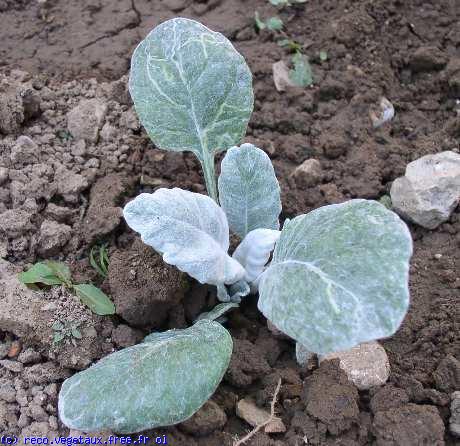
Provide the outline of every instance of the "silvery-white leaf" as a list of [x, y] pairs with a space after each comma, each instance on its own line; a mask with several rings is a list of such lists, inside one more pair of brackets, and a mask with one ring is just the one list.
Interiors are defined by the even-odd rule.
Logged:
[[246, 270], [245, 279], [248, 283], [253, 283], [263, 272], [277, 241], [281, 235], [280, 231], [268, 229], [256, 229], [249, 232], [234, 252], [232, 257], [240, 263]]
[[216, 320], [230, 310], [234, 308], [238, 308], [239, 306], [237, 303], [233, 302], [224, 302], [226, 303], [221, 303], [217, 305], [211, 310], [209, 312], [205, 312], [201, 314], [197, 317], [196, 321], [203, 319]]
[[212, 31], [198, 22], [183, 18], [175, 18], [159, 25], [138, 45], [132, 57], [129, 89], [139, 116], [150, 137], [160, 148], [177, 151], [189, 150], [195, 153], [202, 163], [207, 183], [212, 180], [214, 191], [210, 191], [211, 195], [216, 195], [214, 172], [214, 154], [240, 142], [246, 131], [248, 121], [253, 109], [252, 75], [244, 59], [223, 35]]
[[239, 147], [232, 147], [225, 156], [221, 165], [221, 173], [218, 181], [219, 197], [221, 205], [227, 216], [231, 230], [243, 238], [251, 231], [260, 228], [279, 230], [279, 216], [281, 211], [280, 188], [271, 161], [265, 152], [251, 144], [244, 144]]
[[142, 193], [124, 207], [124, 216], [129, 226], [134, 230], [140, 233], [143, 241], [162, 253], [164, 261], [169, 264], [174, 265], [200, 282], [216, 285], [223, 283], [231, 284], [243, 278], [245, 273], [243, 267], [227, 254], [229, 246], [229, 232], [226, 217], [221, 208], [208, 196], [179, 189], [165, 189], [161, 188], [152, 194]]
[[87, 432], [110, 430], [121, 434], [137, 432], [161, 426], [167, 426], [181, 422], [193, 415], [211, 396], [220, 382], [229, 364], [233, 346], [231, 336], [218, 322], [203, 320], [185, 330], [172, 330], [140, 344], [110, 354], [88, 369], [74, 375], [63, 383], [59, 397], [58, 407], [60, 417], [66, 426]]
[[239, 303], [241, 302], [241, 298], [247, 296], [250, 292], [250, 287], [248, 283], [244, 280], [240, 280], [230, 285], [220, 284], [217, 287], [217, 295], [218, 299], [222, 302], [230, 302]]
[[303, 366], [307, 364], [310, 359], [314, 354], [297, 341], [296, 343], [296, 351], [295, 349], [297, 363], [301, 366]]
[[263, 274], [259, 286], [259, 310], [281, 330], [312, 352], [323, 354], [348, 349], [360, 343], [388, 336], [396, 331], [407, 311], [409, 301], [408, 282], [409, 262], [412, 252], [412, 241], [408, 228], [397, 215], [375, 201], [361, 200], [352, 200], [342, 204], [326, 206], [295, 218], [285, 225], [276, 246], [271, 264]]

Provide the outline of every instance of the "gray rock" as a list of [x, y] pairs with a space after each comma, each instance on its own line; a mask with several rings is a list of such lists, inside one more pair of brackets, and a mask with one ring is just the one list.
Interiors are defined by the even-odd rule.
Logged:
[[56, 171], [55, 176], [55, 181], [57, 188], [57, 192], [63, 197], [66, 202], [71, 203], [77, 203], [79, 198], [79, 194], [89, 186], [88, 180], [81, 175], [68, 170], [64, 166], [60, 166]]
[[70, 240], [72, 231], [71, 227], [64, 224], [60, 224], [54, 221], [44, 220], [40, 228], [38, 246], [38, 250], [41, 255], [45, 257], [49, 257], [58, 254], [63, 246]]
[[83, 139], [89, 142], [97, 142], [99, 135], [99, 130], [102, 128], [107, 110], [107, 105], [99, 100], [97, 99], [81, 100], [79, 104], [68, 113], [67, 118], [68, 129], [75, 139]]
[[14, 145], [11, 150], [10, 159], [13, 164], [31, 164], [34, 162], [38, 161], [37, 154], [38, 156], [38, 146], [30, 137], [22, 135], [16, 141]]
[[39, 362], [41, 360], [41, 356], [40, 353], [31, 348], [28, 348], [19, 354], [18, 359], [18, 361], [24, 364], [30, 364]]
[[446, 151], [438, 154], [425, 156], [407, 165], [405, 176], [397, 179], [393, 182], [390, 192], [394, 210], [402, 216], [428, 229], [433, 229], [448, 219], [460, 200], [460, 154], [450, 151]]
[[460, 391], [452, 392], [451, 399], [451, 404], [450, 408], [451, 410], [451, 414], [449, 422], [449, 428], [451, 433], [455, 436], [460, 437]]
[[28, 412], [32, 419], [36, 421], [48, 421], [48, 415], [46, 412], [40, 405], [36, 404], [30, 404]]
[[5, 167], [0, 167], [0, 185], [2, 185], [6, 182], [8, 178], [9, 170]]
[[2, 367], [12, 372], [19, 373], [23, 371], [23, 364], [20, 363], [16, 361], [8, 360], [5, 359], [0, 361], [0, 367]]
[[16, 401], [16, 392], [14, 388], [9, 383], [5, 382], [6, 383], [0, 383], [0, 400], [2, 400], [6, 402], [11, 403]]
[[19, 130], [24, 120], [24, 111], [23, 102], [19, 91], [13, 88], [11, 88], [4, 92], [0, 91], [0, 132], [7, 134], [15, 133]]
[[24, 234], [29, 231], [32, 227], [30, 219], [31, 215], [29, 212], [19, 209], [10, 209], [0, 214], [0, 232], [11, 238], [16, 238]]
[[339, 359], [340, 363], [340, 368], [344, 370], [350, 381], [354, 383], [356, 387], [361, 390], [366, 390], [372, 387], [383, 385], [388, 379], [390, 371], [390, 366], [388, 358], [384, 348], [374, 341], [360, 344], [350, 350], [329, 354], [321, 357], [320, 362], [326, 360]]
[[308, 159], [296, 168], [292, 174], [296, 184], [300, 188], [307, 188], [312, 187], [316, 185], [322, 181], [324, 174], [321, 165], [319, 161], [315, 159]]

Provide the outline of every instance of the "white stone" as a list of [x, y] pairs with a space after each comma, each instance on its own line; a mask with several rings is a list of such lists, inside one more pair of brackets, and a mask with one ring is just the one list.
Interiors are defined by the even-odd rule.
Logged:
[[324, 174], [320, 162], [314, 158], [306, 160], [300, 165], [296, 168], [292, 174], [297, 186], [301, 188], [305, 188], [312, 187], [316, 185], [322, 181]]
[[68, 129], [75, 139], [83, 139], [89, 142], [97, 142], [99, 135], [99, 131], [103, 125], [107, 109], [107, 105], [99, 100], [97, 99], [91, 99], [89, 100], [83, 100], [74, 108], [68, 113], [67, 118]]
[[285, 62], [281, 60], [277, 62], [272, 65], [273, 75], [274, 84], [277, 91], [282, 92], [286, 90], [287, 88], [295, 86], [295, 85], [291, 80], [289, 76], [289, 69]]
[[[258, 407], [250, 398], [244, 398], [237, 403], [236, 412], [237, 416], [244, 420], [253, 427], [255, 427], [262, 424], [268, 420], [270, 416], [269, 412], [263, 409]], [[274, 416], [274, 419], [264, 427], [265, 433], [281, 433], [286, 431], [286, 427], [280, 418]]]
[[460, 200], [460, 154], [450, 151], [446, 151], [438, 154], [425, 156], [407, 165], [405, 176], [395, 180], [391, 188], [391, 198], [394, 210], [402, 216], [428, 229], [433, 229], [448, 219]]
[[354, 383], [359, 390], [366, 390], [372, 387], [383, 385], [388, 379], [390, 372], [390, 366], [388, 358], [384, 348], [374, 341], [360, 344], [349, 350], [333, 353], [326, 355], [320, 357], [320, 362], [326, 360], [339, 359], [341, 368], [345, 371], [350, 381]]

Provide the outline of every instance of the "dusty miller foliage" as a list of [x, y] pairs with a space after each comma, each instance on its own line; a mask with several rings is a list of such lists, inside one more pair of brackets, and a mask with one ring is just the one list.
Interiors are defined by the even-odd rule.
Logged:
[[[67, 426], [85, 431], [109, 429], [122, 434], [182, 422], [197, 411], [217, 387], [228, 365], [232, 349], [231, 335], [217, 321], [251, 291], [259, 293], [258, 307], [265, 316], [306, 350], [323, 354], [352, 347], [359, 343], [392, 335], [398, 327], [409, 307], [408, 274], [412, 243], [408, 229], [398, 216], [374, 200], [351, 200], [343, 204], [327, 206], [286, 221], [280, 231], [279, 217], [281, 212], [280, 188], [270, 159], [262, 150], [250, 144], [235, 146], [241, 142], [253, 107], [252, 76], [243, 58], [226, 38], [191, 20], [179, 18], [167, 21], [153, 30], [134, 51], [129, 86], [141, 122], [156, 145], [165, 150], [192, 151], [202, 164], [209, 196], [178, 189], [160, 189], [151, 194], [141, 194], [125, 206], [124, 216], [129, 226], [140, 234], [143, 241], [161, 253], [165, 262], [174, 265], [201, 283], [215, 285], [222, 304], [202, 316], [188, 329], [151, 334], [140, 344], [109, 355], [90, 368], [69, 378], [63, 385], [59, 400], [59, 414]], [[216, 188], [214, 154], [227, 149]], [[228, 253], [230, 230], [243, 240], [232, 256]]]

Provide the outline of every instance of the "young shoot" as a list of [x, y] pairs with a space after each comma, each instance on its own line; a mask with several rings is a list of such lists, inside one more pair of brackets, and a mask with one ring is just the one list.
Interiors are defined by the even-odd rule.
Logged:
[[[158, 147], [169, 150], [194, 152], [203, 166], [209, 196], [174, 188], [141, 194], [124, 207], [124, 216], [129, 226], [140, 234], [143, 241], [161, 253], [165, 262], [175, 266], [200, 282], [216, 286], [219, 299], [225, 303], [199, 318], [190, 328], [149, 334], [142, 343], [111, 354], [90, 368], [64, 381], [59, 398], [60, 419], [69, 427], [87, 432], [106, 430], [126, 434], [178, 423], [192, 416], [216, 390], [228, 366], [232, 351], [232, 338], [226, 329], [217, 321], [251, 291], [259, 293], [258, 308], [278, 328], [295, 340], [305, 349], [322, 355], [351, 348], [360, 343], [390, 336], [397, 330], [407, 311], [409, 302], [408, 283], [409, 262], [412, 252], [412, 241], [407, 227], [398, 216], [376, 201], [358, 199], [323, 207], [285, 222], [281, 229], [279, 219], [281, 211], [280, 189], [271, 161], [264, 151], [251, 144], [238, 145], [243, 137], [252, 109], [253, 97], [250, 72], [244, 60], [225, 37], [192, 20], [178, 18], [163, 23], [153, 30], [134, 52], [129, 85], [136, 109], [145, 128]], [[226, 149], [217, 186], [214, 175], [214, 154]], [[228, 253], [230, 230], [243, 240], [232, 255]]]

